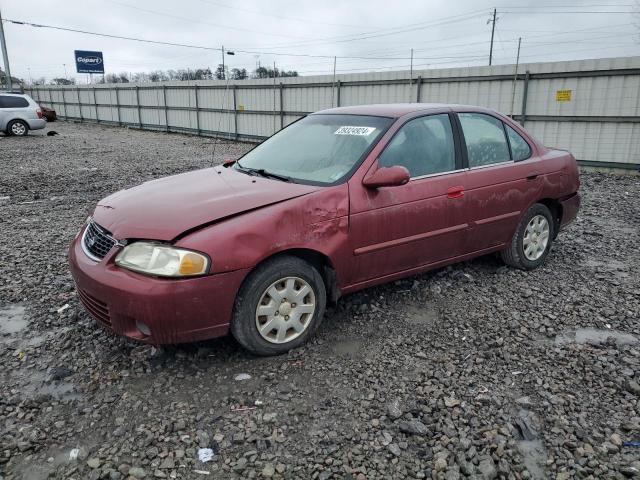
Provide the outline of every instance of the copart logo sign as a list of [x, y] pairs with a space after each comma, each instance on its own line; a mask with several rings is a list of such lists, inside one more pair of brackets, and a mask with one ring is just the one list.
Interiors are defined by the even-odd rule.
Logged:
[[83, 51], [75, 50], [75, 60], [77, 73], [99, 73], [104, 74], [104, 68], [103, 53], [96, 51]]

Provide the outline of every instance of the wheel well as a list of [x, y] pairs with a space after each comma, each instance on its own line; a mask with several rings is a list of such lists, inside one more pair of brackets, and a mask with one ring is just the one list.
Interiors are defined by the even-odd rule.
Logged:
[[337, 276], [330, 258], [322, 253], [315, 250], [300, 248], [295, 249], [291, 249], [279, 252], [264, 259], [253, 268], [255, 269], [264, 262], [280, 256], [294, 256], [306, 261], [314, 266], [322, 276], [327, 292], [327, 300], [335, 303], [341, 295], [340, 289], [338, 285]]
[[563, 213], [562, 204], [556, 199], [552, 199], [548, 198], [546, 199], [542, 199], [537, 202], [546, 206], [550, 211], [552, 215], [554, 222], [554, 236], [557, 236], [561, 224]]

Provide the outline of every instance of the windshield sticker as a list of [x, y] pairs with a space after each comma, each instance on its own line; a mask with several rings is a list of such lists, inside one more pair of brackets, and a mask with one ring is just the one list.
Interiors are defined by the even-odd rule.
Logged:
[[336, 135], [348, 135], [367, 136], [376, 130], [376, 127], [348, 126], [342, 126], [333, 133]]

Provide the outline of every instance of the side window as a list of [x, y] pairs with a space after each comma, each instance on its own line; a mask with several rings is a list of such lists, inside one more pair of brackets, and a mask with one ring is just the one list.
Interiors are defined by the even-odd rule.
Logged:
[[28, 107], [29, 104], [27, 100], [21, 97], [7, 96], [0, 96], [0, 108], [19, 108]]
[[387, 146], [378, 159], [379, 165], [386, 167], [399, 165], [408, 168], [411, 178], [432, 174], [447, 172], [455, 170], [455, 152], [453, 132], [448, 114], [439, 114], [417, 118], [410, 121], [399, 130]]
[[516, 161], [524, 160], [530, 157], [532, 153], [529, 144], [525, 141], [521, 135], [508, 125], [505, 124], [506, 129], [509, 140], [513, 160]]
[[458, 113], [467, 148], [469, 167], [476, 167], [511, 161], [509, 149], [505, 135], [503, 124], [501, 121], [489, 115], [476, 113]]

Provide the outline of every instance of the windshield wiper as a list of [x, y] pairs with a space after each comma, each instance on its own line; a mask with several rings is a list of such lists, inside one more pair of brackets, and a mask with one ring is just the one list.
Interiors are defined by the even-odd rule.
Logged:
[[236, 162], [238, 168], [245, 173], [252, 175], [258, 175], [266, 178], [270, 178], [275, 179], [286, 182], [291, 182], [291, 178], [281, 175], [273, 173], [268, 171], [263, 168], [257, 169], [249, 167], [245, 167], [240, 164]]

